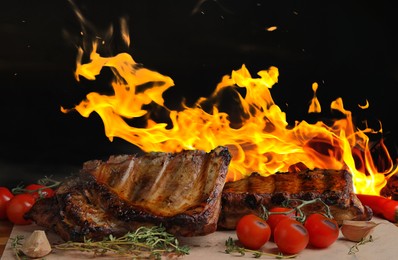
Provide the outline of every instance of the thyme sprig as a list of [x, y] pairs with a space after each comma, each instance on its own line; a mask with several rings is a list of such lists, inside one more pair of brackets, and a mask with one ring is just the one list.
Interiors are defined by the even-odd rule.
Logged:
[[274, 257], [277, 259], [289, 259], [296, 258], [298, 254], [290, 255], [284, 255], [280, 252], [277, 254], [267, 253], [263, 251], [255, 250], [253, 250], [238, 246], [234, 240], [230, 237], [226, 240], [225, 244], [226, 248], [224, 253], [230, 254], [237, 253], [243, 256], [247, 253], [251, 253], [252, 254], [254, 258], [259, 258], [263, 256], [267, 256]]
[[348, 253], [350, 255], [352, 255], [358, 252], [359, 252], [359, 246], [360, 246], [369, 242], [373, 242], [374, 241], [372, 235], [369, 235], [371, 236], [362, 239], [351, 247]]
[[142, 258], [148, 258], [161, 259], [161, 255], [175, 255], [179, 256], [184, 255], [188, 255], [190, 248], [186, 246], [180, 246], [177, 238], [165, 231], [165, 228], [161, 226], [146, 227], [142, 226], [133, 232], [129, 232], [120, 237], [109, 236], [100, 241], [93, 241], [90, 239], [85, 240], [82, 242], [74, 242], [70, 241], [53, 246], [57, 249], [64, 250], [77, 250], [85, 252], [90, 252], [94, 254], [94, 256], [99, 255], [103, 255], [107, 253], [112, 253], [121, 256], [126, 256], [133, 257], [137, 259]]
[[24, 236], [22, 235], [18, 235], [14, 238], [10, 237], [11, 243], [11, 247], [13, 251], [16, 258], [16, 259], [21, 260], [26, 259], [26, 258], [21, 250], [22, 245], [23, 245], [22, 241], [24, 238]]

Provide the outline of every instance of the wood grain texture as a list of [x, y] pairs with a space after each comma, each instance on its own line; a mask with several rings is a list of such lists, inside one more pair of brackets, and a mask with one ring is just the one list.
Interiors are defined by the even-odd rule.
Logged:
[[0, 220], [0, 255], [1, 257], [3, 253], [10, 235], [13, 228], [13, 224], [10, 222], [6, 220]]

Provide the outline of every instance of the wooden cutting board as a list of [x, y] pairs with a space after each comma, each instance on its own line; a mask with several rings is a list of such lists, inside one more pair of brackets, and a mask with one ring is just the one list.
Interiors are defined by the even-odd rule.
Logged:
[[0, 220], [0, 256], [2, 255], [11, 233], [13, 228], [13, 224], [10, 222], [6, 220]]
[[[354, 259], [367, 260], [389, 260], [398, 258], [398, 248], [397, 244], [398, 238], [398, 227], [388, 221], [378, 218], [372, 219], [377, 223], [381, 222], [382, 224], [377, 226], [373, 234], [374, 241], [363, 245], [359, 246], [359, 251], [353, 255], [348, 254], [349, 250], [355, 243], [346, 240], [341, 236], [333, 245], [326, 249], [314, 249], [308, 248], [301, 252], [297, 258], [298, 259], [312, 260], [327, 259], [350, 260]], [[236, 257], [225, 253], [225, 241], [230, 237], [236, 239], [235, 231], [218, 231], [209, 235], [200, 237], [184, 238], [180, 238], [180, 244], [185, 244], [190, 246], [190, 254], [181, 258], [186, 259], [210, 260], [227, 259], [237, 259]], [[55, 250], [50, 254], [44, 258], [47, 260], [92, 259], [94, 255], [78, 252]], [[26, 238], [35, 230], [42, 228], [33, 224], [26, 226], [15, 226], [12, 231], [10, 237], [13, 238], [18, 235], [22, 235]], [[16, 259], [10, 246], [10, 239], [0, 260], [11, 260]], [[275, 243], [269, 242], [263, 248], [264, 252], [273, 253], [277, 252]], [[51, 242], [59, 242], [60, 240], [58, 236], [52, 232], [48, 232], [48, 237]], [[247, 259], [253, 259], [252, 254], [247, 254], [242, 258]], [[114, 257], [97, 257], [101, 260], [108, 259], [117, 259]], [[275, 259], [275, 258], [263, 255], [262, 259]]]

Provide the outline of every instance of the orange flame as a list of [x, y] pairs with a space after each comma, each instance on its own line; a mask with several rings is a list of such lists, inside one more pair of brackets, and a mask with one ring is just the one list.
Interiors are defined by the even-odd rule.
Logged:
[[[92, 112], [97, 112], [103, 121], [106, 135], [112, 142], [114, 137], [119, 137], [135, 145], [145, 151], [155, 151], [176, 152], [186, 149], [200, 149], [208, 151], [220, 145], [228, 146], [233, 156], [229, 169], [227, 181], [237, 180], [255, 172], [266, 176], [279, 171], [287, 172], [290, 166], [301, 163], [309, 168], [338, 169], [348, 169], [353, 175], [354, 185], [357, 193], [379, 194], [389, 177], [397, 172], [385, 146], [381, 143], [384, 158], [387, 162], [384, 170], [379, 172], [371, 154], [367, 133], [374, 133], [373, 129], [367, 128], [363, 130], [355, 129], [351, 117], [351, 112], [344, 109], [341, 97], [332, 102], [331, 109], [340, 111], [346, 117], [334, 121], [333, 125], [329, 126], [322, 122], [311, 124], [304, 121], [295, 123], [294, 127], [289, 127], [284, 112], [273, 101], [270, 90], [278, 80], [279, 72], [275, 66], [258, 72], [258, 77], [253, 78], [245, 65], [222, 78], [210, 98], [200, 98], [193, 107], [189, 107], [184, 104], [181, 111], [167, 109], [164, 104], [163, 93], [175, 84], [171, 78], [139, 66], [128, 53], [121, 53], [113, 57], [100, 57], [94, 44], [89, 63], [82, 64], [83, 49], [79, 52], [75, 74], [78, 81], [81, 76], [93, 81], [104, 67], [110, 67], [115, 77], [112, 83], [114, 94], [109, 96], [93, 92], [88, 94], [86, 99], [74, 108], [84, 117], [88, 117]], [[214, 101], [227, 89], [235, 91], [239, 107], [242, 113], [239, 126], [233, 128], [228, 114], [220, 111], [219, 105], [213, 103], [209, 112], [202, 108], [207, 102]], [[163, 108], [168, 112], [168, 120], [172, 123], [156, 122], [151, 117], [151, 111], [145, 108], [150, 104]], [[308, 111], [316, 114], [322, 110], [316, 97], [317, 83], [313, 83], [314, 96]], [[133, 127], [127, 121], [135, 118], [145, 118], [146, 127]], [[244, 89], [246, 94], [240, 94], [239, 89]], [[61, 108], [65, 113], [71, 110]]]

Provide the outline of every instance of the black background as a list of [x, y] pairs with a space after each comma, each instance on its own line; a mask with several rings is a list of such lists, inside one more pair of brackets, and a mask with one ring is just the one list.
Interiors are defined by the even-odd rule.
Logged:
[[[126, 51], [146, 67], [172, 77], [176, 85], [165, 94], [166, 105], [179, 104], [184, 97], [189, 105], [202, 96], [208, 96], [222, 77], [245, 64], [254, 77], [259, 70], [274, 66], [278, 67], [280, 74], [279, 81], [271, 90], [274, 100], [286, 112], [289, 123], [306, 119], [309, 102], [313, 94], [311, 87], [313, 82], [319, 82], [318, 96], [324, 112], [328, 110], [331, 101], [342, 96], [346, 109], [352, 111], [355, 123], [361, 127], [366, 118], [371, 126], [378, 128], [378, 121], [383, 123], [384, 137], [392, 155], [396, 159], [397, 149], [397, 128], [396, 89], [398, 85], [397, 11], [385, 1], [237, 1], [215, 0], [200, 1], [182, 0], [174, 1], [116, 0], [111, 1], [74, 1], [86, 20], [85, 28], [87, 32], [106, 40], [107, 51], [114, 54]], [[86, 86], [76, 82], [73, 75], [77, 51], [76, 46], [82, 44], [81, 26], [69, 1], [38, 1], [20, 0], [3, 2], [0, 11], [0, 109], [1, 113], [0, 184], [12, 187], [21, 182], [30, 182], [46, 176], [61, 177], [79, 169], [85, 160], [106, 158], [111, 154], [138, 152], [135, 146], [116, 138], [112, 143], [106, 138], [100, 118], [94, 113], [87, 119], [76, 113], [62, 114], [60, 106], [71, 107], [80, 102], [88, 92], [96, 90], [92, 86], [104, 84], [100, 81]], [[120, 17], [127, 18], [131, 40], [130, 48], [123, 45], [118, 30]], [[364, 111], [358, 108], [358, 104], [364, 104], [367, 99], [371, 107]], [[106, 32], [112, 24], [115, 32], [114, 37], [108, 37]], [[270, 33], [265, 28], [276, 25], [278, 29]]]

